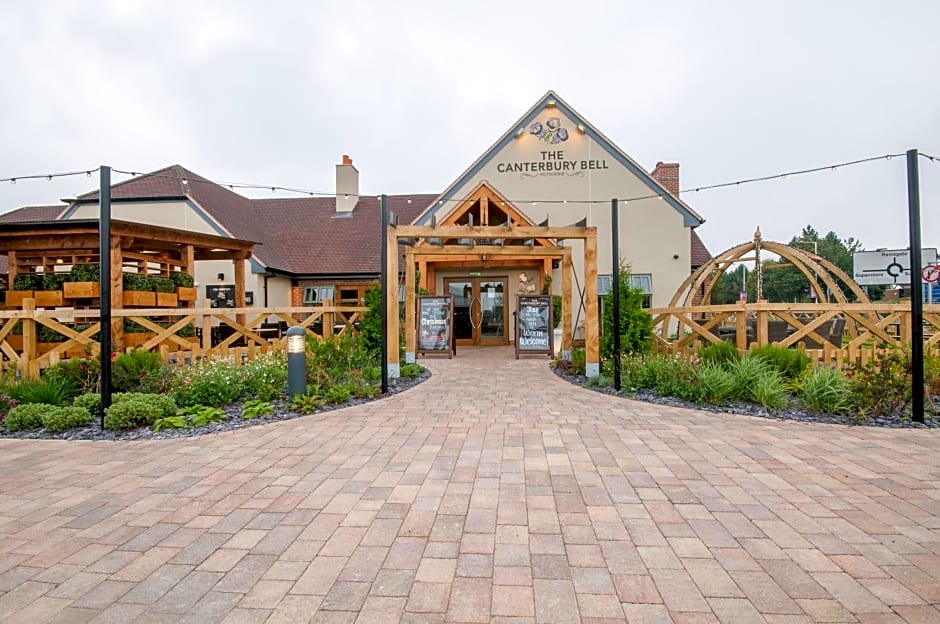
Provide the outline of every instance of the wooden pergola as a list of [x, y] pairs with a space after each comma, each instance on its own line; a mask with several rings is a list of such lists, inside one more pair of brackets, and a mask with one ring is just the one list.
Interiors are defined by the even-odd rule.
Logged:
[[[168, 277], [172, 271], [180, 271], [194, 276], [195, 262], [207, 260], [229, 260], [233, 262], [235, 289], [235, 304], [237, 308], [245, 308], [245, 262], [251, 255], [255, 242], [165, 227], [118, 220], [111, 220], [110, 254], [111, 282], [109, 286], [112, 310], [125, 308], [123, 274], [130, 273]], [[99, 243], [99, 223], [97, 219], [83, 219], [40, 222], [0, 223], [0, 254], [6, 254], [8, 262], [8, 283], [11, 288], [18, 273], [55, 273], [57, 269], [79, 264], [100, 264]], [[114, 347], [119, 350], [123, 347], [123, 318], [119, 316], [111, 320], [111, 330]], [[98, 298], [79, 302], [86, 307], [97, 307]]]
[[[597, 280], [597, 231], [595, 227], [568, 226], [564, 227], [521, 225], [511, 223], [507, 225], [436, 225], [428, 226], [408, 225], [400, 226], [388, 225], [386, 229], [387, 243], [386, 269], [389, 276], [399, 276], [399, 244], [403, 241], [413, 244], [419, 240], [440, 239], [441, 246], [424, 244], [406, 249], [404, 258], [405, 300], [405, 342], [406, 362], [414, 361], [416, 346], [416, 299], [415, 278], [417, 267], [416, 254], [420, 254], [423, 267], [434, 260], [450, 259], [459, 262], [481, 261], [483, 256], [527, 262], [540, 261], [548, 268], [555, 259], [560, 260], [562, 272], [562, 351], [570, 351], [573, 337], [572, 316], [572, 283], [573, 267], [570, 247], [557, 246], [491, 245], [468, 246], [460, 244], [447, 244], [448, 239], [498, 240], [516, 241], [523, 240], [556, 240], [577, 239], [584, 240], [585, 287], [584, 291], [585, 325], [585, 347], [587, 375], [591, 378], [600, 374]], [[387, 300], [388, 338], [388, 360], [386, 364], [390, 377], [399, 377], [399, 304], [397, 288], [389, 288]]]

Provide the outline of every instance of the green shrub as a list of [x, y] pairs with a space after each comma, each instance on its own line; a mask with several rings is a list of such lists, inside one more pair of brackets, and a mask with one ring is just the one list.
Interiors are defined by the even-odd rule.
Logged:
[[239, 397], [247, 399], [253, 398], [263, 401], [270, 401], [278, 398], [286, 394], [287, 376], [286, 357], [282, 352], [278, 351], [256, 356], [253, 360], [242, 366], [239, 372], [242, 377], [243, 391]]
[[906, 348], [890, 348], [882, 352], [877, 352], [867, 364], [853, 366], [849, 373], [849, 384], [852, 407], [862, 418], [873, 414], [879, 416], [888, 416], [909, 405], [912, 397], [912, 365], [910, 349]]
[[325, 389], [323, 397], [330, 403], [339, 404], [348, 401], [353, 395], [353, 389], [347, 384], [337, 384]]
[[703, 364], [730, 365], [737, 361], [740, 357], [736, 345], [731, 342], [724, 341], [717, 343], [713, 343], [703, 347], [698, 354]]
[[786, 383], [782, 375], [776, 369], [770, 369], [757, 377], [751, 390], [752, 400], [770, 411], [776, 411], [786, 406], [789, 396], [787, 389]]
[[833, 414], [838, 414], [846, 411], [850, 403], [850, 397], [848, 380], [841, 372], [832, 367], [821, 366], [815, 368], [801, 380], [800, 389], [800, 396], [807, 407], [818, 412]]
[[12, 432], [34, 429], [37, 429], [43, 426], [43, 417], [47, 414], [57, 410], [59, 406], [39, 403], [28, 403], [18, 405], [10, 409], [5, 420], [5, 424], [8, 430]]
[[98, 358], [72, 358], [60, 362], [44, 370], [42, 376], [46, 379], [60, 379], [65, 383], [74, 386], [78, 393], [97, 392], [100, 382], [100, 362]]
[[195, 428], [201, 427], [208, 424], [222, 421], [226, 418], [224, 411], [216, 407], [199, 405], [195, 405], [180, 409], [176, 415], [185, 417], [191, 426]]
[[424, 372], [424, 368], [420, 364], [414, 363], [408, 363], [400, 366], [400, 377], [406, 379], [417, 378]]
[[161, 394], [168, 391], [174, 374], [174, 369], [163, 361], [159, 353], [139, 349], [131, 352], [119, 355], [112, 363], [112, 384], [115, 392], [138, 392], [148, 394]]
[[561, 295], [552, 295], [553, 315], [553, 328], [558, 328], [562, 321], [562, 314], [563, 300]]
[[307, 394], [297, 395], [292, 399], [290, 406], [292, 411], [303, 414], [311, 414], [317, 412], [325, 406], [326, 400], [318, 394], [308, 392]]
[[69, 274], [58, 272], [43, 273], [42, 282], [42, 291], [55, 291], [62, 290], [62, 285], [66, 280]]
[[190, 288], [194, 286], [194, 277], [184, 272], [175, 271], [170, 273], [170, 278], [177, 287]]
[[100, 412], [101, 400], [101, 395], [98, 393], [87, 393], [75, 397], [73, 401], [73, 406], [83, 408], [88, 410], [94, 414]]
[[613, 379], [603, 374], [601, 374], [595, 377], [588, 378], [585, 383], [585, 387], [590, 388], [604, 388], [613, 386]]
[[75, 264], [70, 269], [68, 281], [75, 282], [100, 282], [100, 268], [98, 264]]
[[150, 279], [154, 291], [162, 293], [175, 293], [177, 285], [171, 278], [156, 276], [152, 276]]
[[179, 369], [172, 380], [172, 390], [177, 403], [181, 406], [203, 405], [217, 407], [223, 407], [236, 401], [243, 394], [245, 376], [243, 367], [230, 360], [222, 359], [209, 359]]
[[364, 294], [364, 304], [367, 309], [364, 313], [360, 324], [359, 337], [363, 349], [372, 357], [376, 359], [380, 357], [382, 345], [382, 298], [380, 286], [376, 283], [370, 286]]
[[113, 402], [111, 406], [105, 410], [105, 420], [104, 424], [106, 429], [130, 429], [142, 426], [154, 424], [158, 419], [174, 415], [176, 411], [176, 406], [172, 398], [166, 395], [135, 393], [116, 393], [112, 398]]
[[272, 414], [274, 409], [272, 404], [269, 402], [258, 400], [247, 400], [242, 405], [242, 409], [241, 414], [243, 419], [249, 419]]
[[757, 380], [775, 371], [764, 359], [755, 357], [748, 353], [739, 360], [731, 364], [730, 370], [734, 378], [732, 397], [744, 401], [757, 402], [753, 393]]
[[67, 378], [54, 376], [41, 378], [37, 380], [23, 380], [16, 384], [10, 386], [8, 391], [10, 396], [20, 403], [40, 403], [58, 406], [63, 406], [69, 403], [73, 396], [79, 391], [74, 382]]
[[567, 359], [568, 371], [570, 374], [582, 376], [586, 374], [586, 353], [584, 348], [572, 348], [569, 361]]
[[696, 369], [696, 380], [702, 400], [711, 404], [720, 404], [732, 396], [735, 386], [735, 378], [733, 373], [726, 368], [722, 367], [720, 361], [702, 362]]
[[613, 338], [615, 327], [619, 330], [622, 353], [648, 353], [652, 348], [652, 317], [643, 307], [643, 292], [631, 285], [629, 270], [622, 267], [618, 272], [619, 280], [620, 318], [615, 322], [613, 315], [613, 288], [604, 298], [602, 321], [602, 335], [600, 341], [600, 352], [602, 357], [609, 358], [613, 355]]
[[150, 276], [143, 274], [124, 272], [122, 275], [123, 289], [129, 291], [154, 291], [154, 286]]
[[307, 382], [318, 388], [326, 388], [332, 385], [347, 383], [350, 379], [361, 375], [364, 370], [377, 364], [374, 355], [365, 348], [363, 341], [347, 334], [321, 341], [308, 337], [307, 344]]
[[42, 414], [42, 424], [49, 432], [58, 433], [75, 428], [90, 425], [93, 421], [92, 413], [87, 409], [80, 407], [59, 407]]
[[799, 349], [794, 349], [773, 345], [763, 345], [751, 351], [751, 356], [763, 359], [780, 373], [787, 380], [797, 379], [811, 365], [811, 359], [805, 352]]
[[20, 290], [25, 291], [32, 290], [34, 291], [43, 289], [43, 274], [39, 273], [19, 273], [14, 277], [13, 284], [14, 290]]

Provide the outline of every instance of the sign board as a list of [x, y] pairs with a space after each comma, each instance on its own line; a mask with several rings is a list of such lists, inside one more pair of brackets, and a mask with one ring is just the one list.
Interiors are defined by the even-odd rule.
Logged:
[[515, 351], [517, 360], [520, 352], [553, 355], [553, 313], [552, 298], [548, 296], [519, 296], [517, 302]]
[[206, 296], [210, 303], [211, 308], [235, 308], [235, 285], [208, 285], [206, 288]]
[[[885, 250], [856, 252], [853, 257], [853, 278], [860, 285], [910, 285], [910, 256], [908, 248], [907, 249]], [[922, 265], [937, 264], [937, 248], [923, 248], [922, 253]]]
[[418, 296], [417, 353], [421, 354], [436, 353], [447, 353], [448, 357], [452, 357], [451, 345], [453, 314], [453, 296]]

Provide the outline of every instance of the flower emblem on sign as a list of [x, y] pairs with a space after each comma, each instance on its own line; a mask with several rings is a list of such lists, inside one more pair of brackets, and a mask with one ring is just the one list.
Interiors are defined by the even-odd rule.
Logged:
[[531, 124], [529, 128], [529, 132], [547, 143], [554, 144], [560, 143], [568, 139], [568, 130], [562, 127], [560, 118], [556, 117], [550, 117], [544, 124], [537, 121]]

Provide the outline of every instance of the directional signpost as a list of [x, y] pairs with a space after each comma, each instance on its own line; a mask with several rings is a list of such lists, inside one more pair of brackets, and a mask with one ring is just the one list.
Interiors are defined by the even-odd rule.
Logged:
[[[910, 253], [908, 249], [897, 249], [895, 250], [884, 250], [856, 252], [853, 258], [853, 276], [858, 285], [907, 285], [911, 284], [910, 259]], [[925, 266], [937, 264], [937, 248], [924, 248], [922, 252], [922, 262]]]

